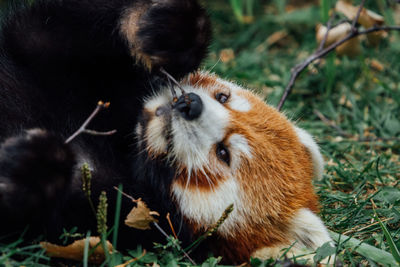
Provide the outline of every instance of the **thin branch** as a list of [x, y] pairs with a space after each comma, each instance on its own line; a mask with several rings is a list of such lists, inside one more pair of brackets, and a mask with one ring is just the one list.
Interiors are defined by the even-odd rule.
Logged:
[[139, 198], [140, 199], [136, 199], [129, 195], [124, 192], [117, 187], [115, 185], [113, 188], [119, 192], [123, 195], [131, 200], [136, 203], [141, 199]]
[[374, 26], [370, 28], [360, 31], [355, 27], [362, 10], [364, 6], [365, 0], [363, 0], [360, 5], [356, 16], [352, 22], [352, 28], [348, 35], [347, 35], [342, 39], [321, 50], [318, 49], [306, 59], [302, 62], [296, 65], [291, 71], [291, 76], [289, 81], [281, 98], [277, 107], [278, 110], [281, 110], [288, 96], [291, 92], [295, 82], [297, 78], [302, 72], [306, 67], [316, 60], [323, 57], [336, 48], [342, 44], [355, 37], [373, 32], [380, 31], [394, 31], [392, 30], [400, 31], [400, 26]]
[[[379, 224], [379, 221], [375, 222], [371, 224], [365, 226], [358, 229], [357, 230], [357, 226], [341, 234], [345, 235], [355, 232], [360, 232], [368, 228], [377, 224]], [[394, 217], [390, 217], [390, 218], [383, 219], [382, 222], [390, 221], [390, 220], [394, 219]]]
[[[161, 66], [160, 71], [162, 73], [166, 76], [168, 80], [173, 82], [181, 91], [182, 96], [183, 95], [187, 95], [186, 94], [184, 90], [178, 81], [170, 74], [163, 68]], [[174, 102], [177, 102], [178, 99], [175, 91], [172, 85], [171, 87], [170, 87]]]
[[172, 232], [176, 240], [177, 239], [179, 238], [177, 236], [174, 228], [170, 218], [170, 213], [168, 212], [166, 216], [166, 218], [168, 222]]
[[335, 121], [330, 120], [326, 117], [319, 111], [318, 110], [314, 110], [314, 114], [323, 122], [329, 126], [335, 129], [339, 134], [340, 135], [346, 137], [351, 137], [351, 134], [347, 133], [334, 122]]
[[92, 135], [101, 135], [106, 136], [116, 133], [116, 130], [109, 131], [105, 132], [101, 132], [87, 129], [86, 128], [88, 125], [96, 116], [100, 111], [109, 107], [111, 103], [107, 102], [105, 103], [101, 101], [99, 101], [95, 109], [80, 127], [77, 131], [72, 134], [65, 142], [65, 145], [69, 143], [78, 136], [83, 133], [89, 134]]
[[320, 44], [317, 51], [321, 51], [324, 47], [328, 37], [329, 33], [329, 31], [330, 31], [332, 27], [333, 19], [334, 19], [336, 14], [334, 13], [333, 13], [327, 23], [327, 30], [324, 36], [324, 37], [320, 43]]
[[357, 31], [356, 25], [359, 19], [361, 13], [363, 9], [365, 4], [365, 0], [362, 0], [360, 4], [359, 9], [357, 11], [355, 18], [353, 19], [352, 26], [352, 31]]

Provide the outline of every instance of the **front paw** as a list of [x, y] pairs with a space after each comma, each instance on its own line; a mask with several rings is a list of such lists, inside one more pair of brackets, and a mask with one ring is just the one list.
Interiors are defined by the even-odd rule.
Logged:
[[16, 217], [26, 218], [30, 214], [39, 214], [40, 211], [52, 206], [54, 202], [64, 191], [71, 179], [75, 162], [75, 158], [73, 153], [69, 146], [65, 145], [61, 138], [42, 130], [36, 129], [28, 131], [20, 136], [9, 138], [1, 145], [0, 152], [0, 207]]
[[211, 32], [209, 19], [204, 9], [198, 4], [196, 0], [154, 0], [147, 4], [127, 10], [121, 21], [121, 32], [125, 36], [129, 43], [132, 55], [150, 70], [156, 70], [163, 66], [169, 73], [178, 78], [196, 69], [206, 54], [211, 37]]

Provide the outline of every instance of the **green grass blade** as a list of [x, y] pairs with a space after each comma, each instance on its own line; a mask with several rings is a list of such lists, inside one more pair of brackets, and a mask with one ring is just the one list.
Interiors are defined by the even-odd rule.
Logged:
[[121, 192], [123, 191], [123, 187], [121, 183], [118, 187], [117, 195], [116, 206], [114, 221], [113, 234], [112, 242], [114, 250], [118, 249], [117, 248], [117, 244], [118, 234], [120, 215], [121, 207], [121, 202], [122, 196]]
[[336, 233], [332, 231], [329, 231], [332, 238], [335, 242], [343, 241], [339, 244], [345, 248], [351, 249], [355, 252], [376, 262], [385, 266], [399, 266], [395, 259], [391, 254], [386, 251], [377, 248], [368, 244], [364, 243], [360, 240]]
[[230, 4], [232, 8], [233, 12], [237, 19], [241, 22], [243, 22], [243, 4], [242, 0], [230, 0]]
[[374, 211], [375, 215], [384, 234], [387, 242], [390, 248], [392, 254], [394, 258], [398, 263], [400, 266], [400, 253], [389, 232], [383, 223], [378, 216], [375, 210]]

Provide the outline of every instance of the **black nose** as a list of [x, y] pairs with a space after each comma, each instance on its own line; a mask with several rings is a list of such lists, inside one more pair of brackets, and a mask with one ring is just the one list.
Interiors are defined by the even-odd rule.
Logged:
[[203, 107], [202, 100], [197, 94], [191, 93], [185, 95], [181, 95], [178, 100], [175, 104], [174, 107], [184, 119], [189, 120], [193, 120], [198, 118], [201, 114]]

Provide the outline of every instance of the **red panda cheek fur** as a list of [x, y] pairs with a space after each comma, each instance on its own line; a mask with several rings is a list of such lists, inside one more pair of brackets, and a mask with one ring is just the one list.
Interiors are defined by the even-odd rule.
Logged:
[[[206, 174], [216, 186], [225, 179], [234, 179], [238, 185], [241, 197], [241, 207], [235, 207], [244, 219], [237, 221], [237, 225], [231, 229], [229, 234], [219, 231], [217, 237], [212, 238], [208, 243], [220, 255], [229, 262], [240, 263], [249, 259], [254, 252], [265, 247], [273, 247], [290, 243], [293, 238], [290, 234], [291, 221], [298, 210], [305, 208], [318, 213], [318, 200], [313, 190], [312, 182], [313, 174], [313, 162], [310, 154], [306, 147], [301, 143], [294, 127], [290, 121], [275, 109], [267, 105], [251, 93], [243, 90], [234, 90], [236, 95], [247, 100], [252, 108], [246, 112], [236, 111], [227, 103], [226, 107], [230, 114], [230, 125], [226, 132], [226, 140], [235, 133], [246, 138], [251, 151], [251, 157], [241, 156], [240, 165], [231, 178], [227, 178], [222, 175], [213, 177], [213, 172], [207, 172]], [[219, 83], [217, 77], [198, 74], [189, 77], [189, 83], [204, 87], [222, 88], [227, 85]], [[185, 218], [195, 234], [201, 235], [210, 225]], [[198, 172], [198, 184], [191, 183], [189, 187], [196, 187], [203, 192], [206, 197], [210, 188], [204, 176]], [[177, 179], [184, 188], [187, 175], [184, 170]]]

